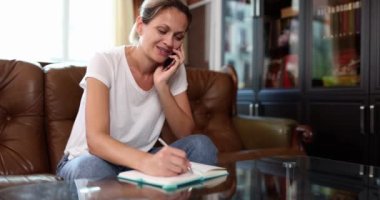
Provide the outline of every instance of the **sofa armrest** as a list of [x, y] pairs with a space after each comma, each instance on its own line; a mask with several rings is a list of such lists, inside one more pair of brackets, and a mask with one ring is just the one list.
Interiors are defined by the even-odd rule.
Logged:
[[291, 119], [281, 118], [268, 117], [254, 116], [246, 116], [238, 115], [234, 117], [234, 125], [237, 131], [240, 136], [243, 143], [245, 149], [254, 149], [277, 148], [290, 148], [302, 151], [304, 152], [303, 143], [311, 141], [312, 133], [309, 127], [305, 125], [301, 125], [296, 121]]

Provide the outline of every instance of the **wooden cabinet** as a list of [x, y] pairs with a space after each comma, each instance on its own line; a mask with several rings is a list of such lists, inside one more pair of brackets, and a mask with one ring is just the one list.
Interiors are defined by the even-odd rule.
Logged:
[[299, 67], [301, 54], [299, 50], [302, 43], [298, 38], [301, 38], [299, 23], [301, 19], [300, 8], [303, 3], [296, 0], [279, 1], [275, 0], [265, 1], [261, 0], [249, 1], [223, 1], [223, 8], [224, 12], [223, 25], [224, 34], [223, 57], [224, 64], [232, 64], [236, 69], [239, 80], [239, 92], [237, 101], [239, 114], [244, 114], [268, 116], [293, 118], [291, 119], [302, 120], [302, 109], [301, 80], [299, 76], [303, 69]]
[[[376, 18], [374, 10], [379, 7], [379, 2], [367, 0], [357, 1], [332, 1], [333, 5], [316, 4], [320, 1], [314, 0], [312, 5], [312, 19], [319, 18], [324, 14], [329, 13], [331, 37], [322, 34], [310, 35], [308, 53], [311, 60], [307, 61], [305, 98], [305, 123], [310, 124], [315, 132], [315, 140], [308, 150], [309, 154], [371, 165], [380, 166], [379, 152], [379, 145], [380, 123], [378, 101], [379, 76], [378, 53], [379, 45], [372, 35], [379, 26], [372, 20]], [[310, 31], [315, 34], [318, 24], [309, 24]], [[324, 42], [329, 48], [320, 47]], [[348, 28], [343, 23], [346, 17]], [[336, 28], [333, 23], [341, 23]], [[328, 60], [329, 65], [320, 60]], [[348, 29], [353, 31], [344, 32]]]
[[[243, 4], [251, 9], [252, 44], [246, 45], [251, 47], [249, 67], [238, 64], [242, 59], [232, 55], [229, 50], [235, 49], [229, 46], [236, 43], [229, 43], [228, 49], [224, 49], [224, 63], [235, 64], [241, 81], [239, 85], [238, 104], [238, 112], [242, 114], [258, 115], [291, 118], [311, 126], [315, 135], [315, 139], [312, 144], [307, 147], [308, 154], [318, 156], [372, 165], [380, 166], [380, 40], [378, 34], [380, 30], [380, 0], [309, 0], [305, 1], [293, 0], [253, 0], [251, 1], [225, 1], [224, 10], [228, 9], [229, 4]], [[233, 24], [238, 22], [223, 20], [226, 32], [238, 32], [240, 26]], [[234, 39], [239, 41], [239, 35], [222, 37], [227, 43]], [[235, 55], [240, 55], [238, 51]]]
[[363, 118], [365, 114], [361, 106], [368, 104], [368, 100], [363, 97], [354, 96], [324, 97], [321, 95], [318, 97], [312, 98], [306, 102], [307, 107], [306, 111], [307, 121], [312, 127], [315, 134], [314, 142], [308, 147], [308, 152], [313, 155], [348, 161], [368, 164], [368, 149], [366, 134], [363, 129], [367, 125]]

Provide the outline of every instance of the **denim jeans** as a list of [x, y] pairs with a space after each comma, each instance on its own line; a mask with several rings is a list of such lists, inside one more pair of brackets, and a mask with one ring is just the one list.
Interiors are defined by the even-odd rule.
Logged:
[[[70, 160], [68, 160], [68, 155], [64, 155], [57, 167], [57, 175], [60, 176], [66, 180], [72, 180], [82, 178], [97, 180], [110, 177], [116, 177], [119, 173], [123, 171], [130, 170], [129, 168], [113, 164], [89, 153], [87, 153]], [[217, 149], [211, 140], [207, 136], [200, 134], [195, 134], [182, 138], [169, 145], [185, 151], [187, 156], [190, 161], [213, 165], [217, 164]], [[150, 153], [155, 153], [159, 151], [160, 147], [151, 149]]]

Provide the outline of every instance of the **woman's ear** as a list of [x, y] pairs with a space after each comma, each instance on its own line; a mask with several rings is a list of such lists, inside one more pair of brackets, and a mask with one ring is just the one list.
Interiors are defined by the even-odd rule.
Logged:
[[138, 35], [139, 36], [141, 36], [142, 35], [143, 25], [142, 17], [140, 16], [139, 15], [136, 19], [136, 31]]

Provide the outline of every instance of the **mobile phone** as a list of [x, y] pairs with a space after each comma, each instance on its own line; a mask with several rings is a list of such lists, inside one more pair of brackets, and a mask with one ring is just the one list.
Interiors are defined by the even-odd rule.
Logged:
[[[174, 59], [169, 57], [164, 61], [163, 66], [163, 68], [166, 69], [171, 65], [173, 64]], [[175, 55], [175, 53], [170, 54], [173, 55]]]
[[164, 70], [165, 69], [169, 67], [173, 62], [174, 59], [169, 57], [164, 61], [163, 66]]

